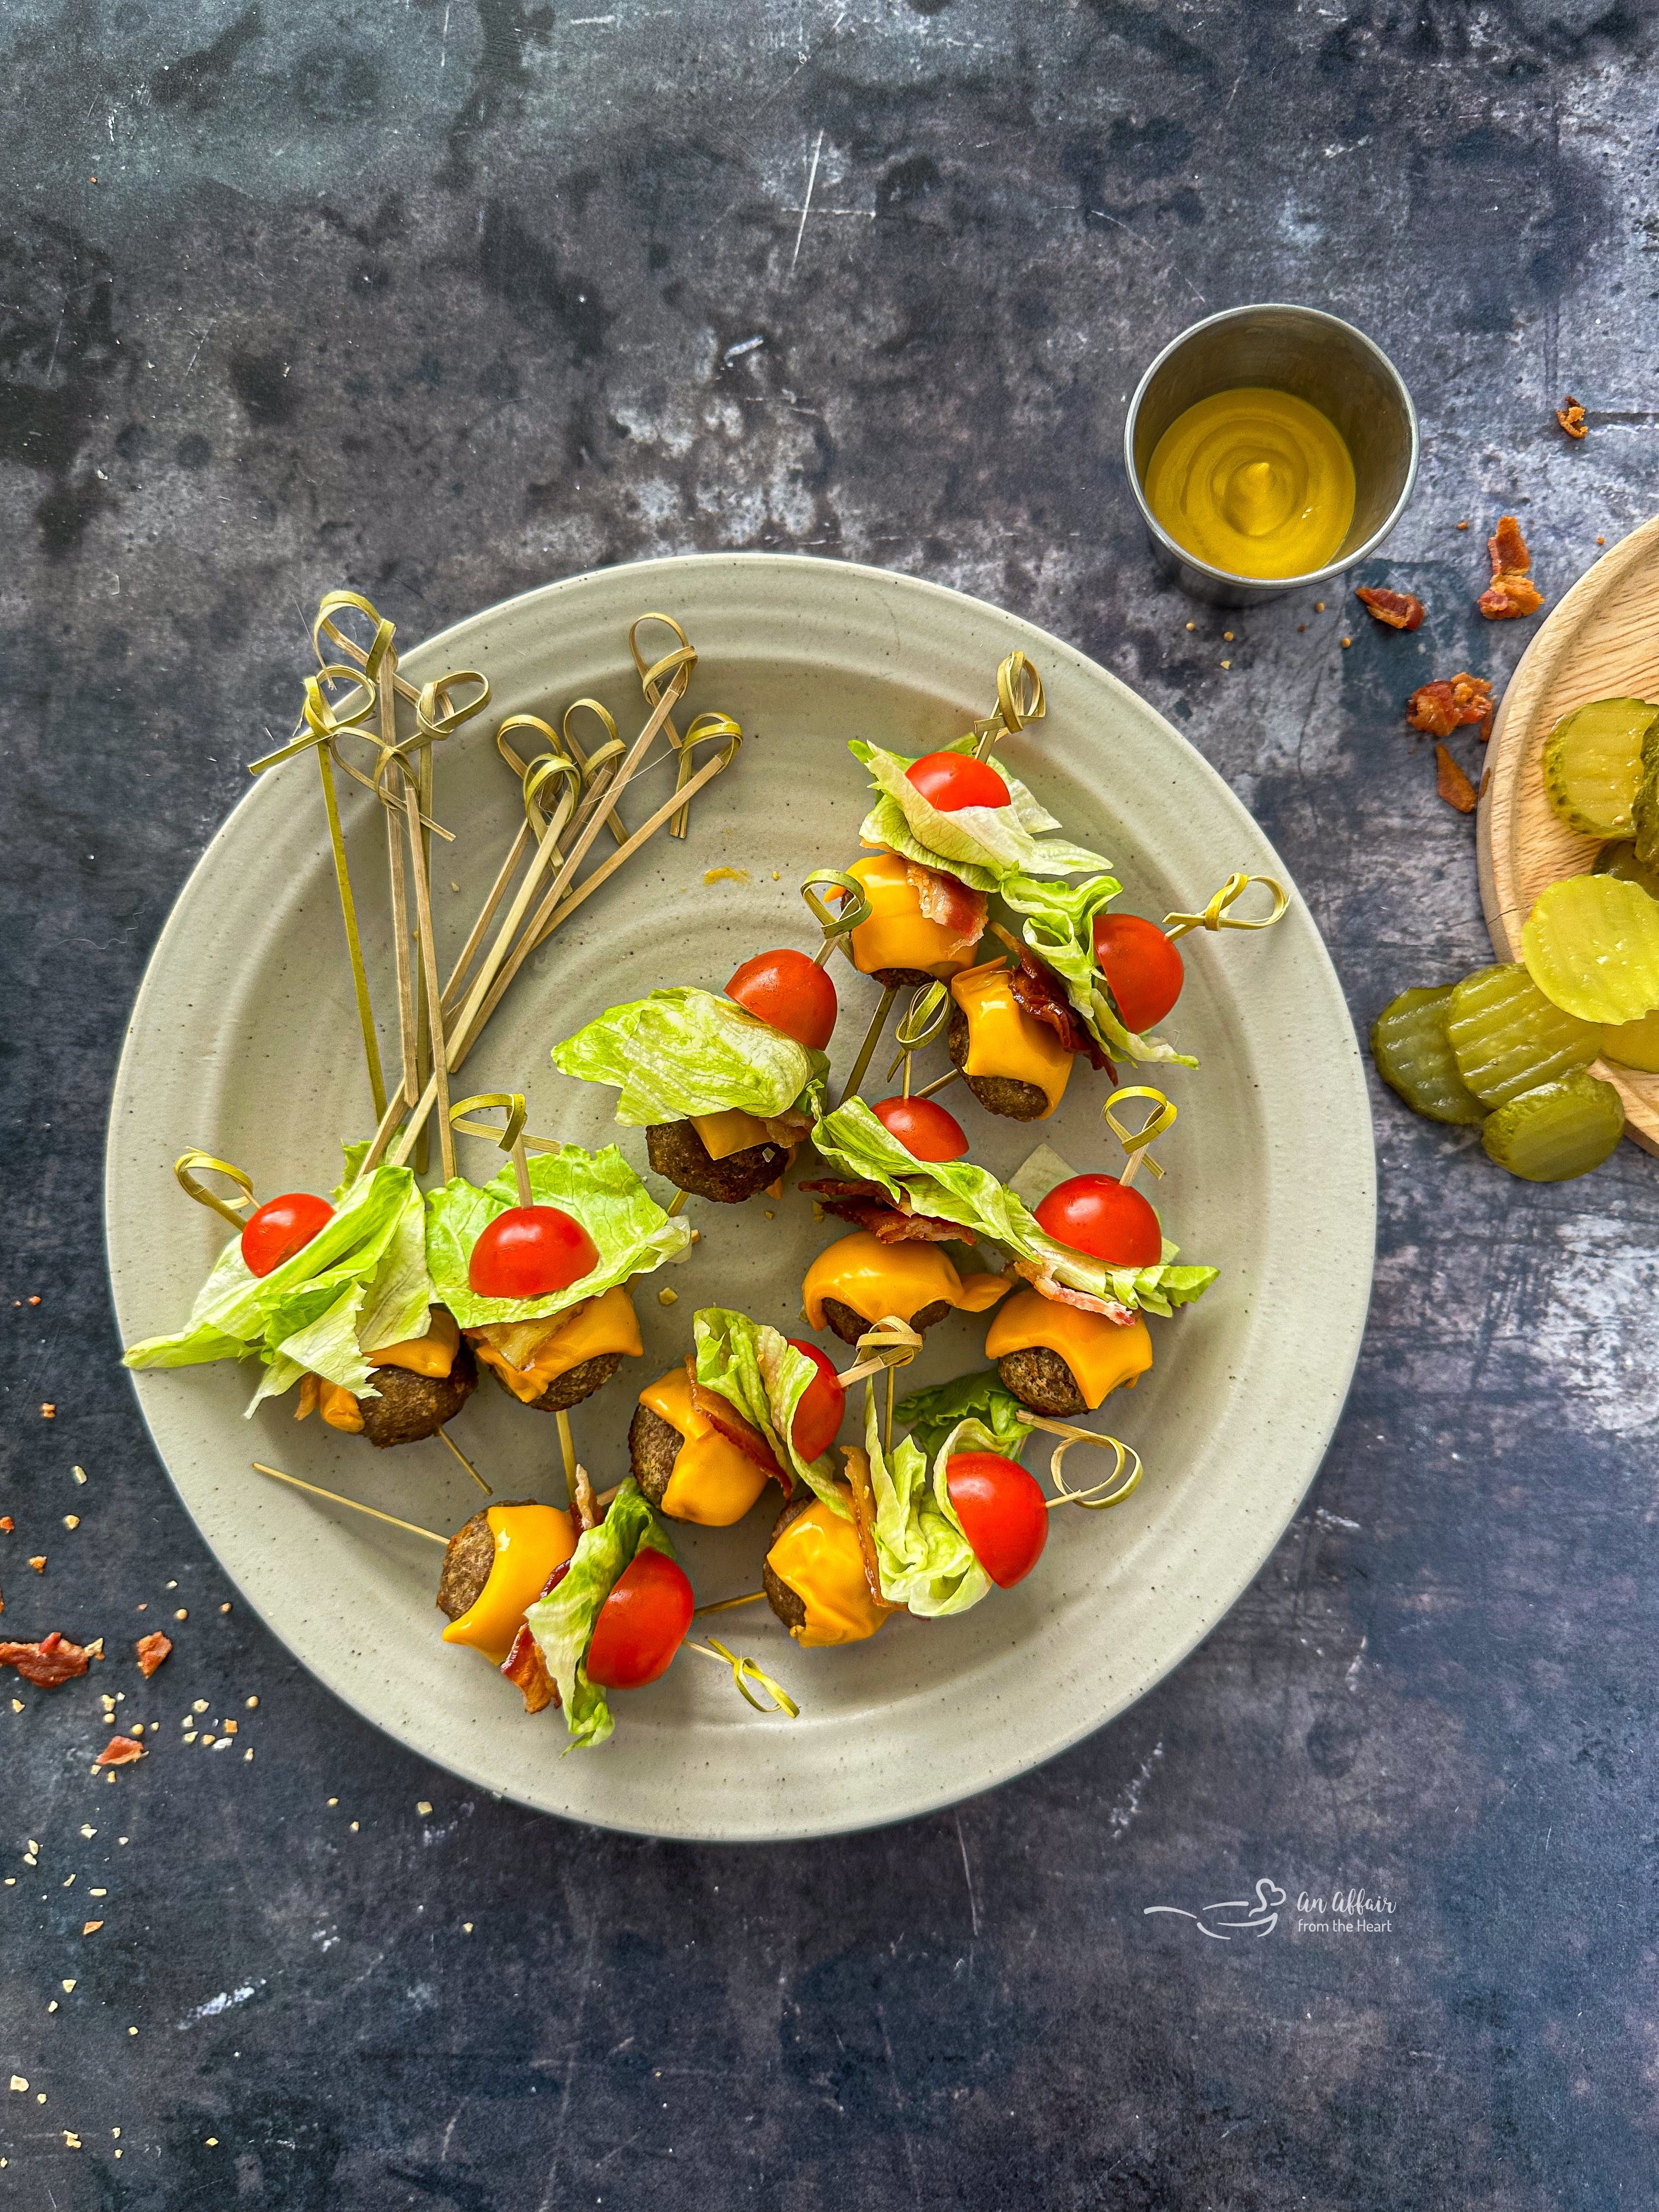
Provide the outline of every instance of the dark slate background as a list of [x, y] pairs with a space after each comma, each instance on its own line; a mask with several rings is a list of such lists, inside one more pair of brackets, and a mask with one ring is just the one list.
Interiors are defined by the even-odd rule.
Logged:
[[[5, 1053], [3, 1626], [128, 1639], [181, 1604], [176, 1656], [148, 1690], [124, 1662], [50, 1697], [0, 1683], [0, 2200], [28, 2207], [543, 2212], [579, 2207], [1594, 2207], [1652, 2203], [1659, 2092], [1655, 1961], [1653, 1160], [1629, 1146], [1593, 1181], [1534, 1189], [1377, 1094], [1382, 1206], [1376, 1304], [1352, 1404], [1322, 1479], [1255, 1588], [1187, 1666], [1120, 1723], [1040, 1774], [908, 1827], [788, 1850], [690, 1850], [577, 1831], [471, 1795], [343, 1712], [229, 1596], [162, 1478], [115, 1363], [98, 1218], [105, 1102], [134, 987], [169, 903], [270, 729], [288, 726], [319, 592], [355, 582], [416, 635], [544, 578], [661, 551], [807, 545], [958, 584], [1049, 626], [1143, 689], [1252, 805], [1310, 894], [1361, 1024], [1405, 983], [1448, 978], [1485, 957], [1468, 822], [1444, 808], [1400, 702], [1429, 673], [1508, 672], [1530, 630], [1473, 617], [1492, 517], [1520, 514], [1552, 599], [1652, 505], [1656, 27], [1637, 1], [687, 0], [679, 8], [484, 0], [10, 0], [3, 15], [0, 322]], [[1203, 311], [1257, 296], [1309, 301], [1356, 319], [1394, 354], [1425, 420], [1419, 494], [1382, 563], [1432, 608], [1416, 640], [1382, 635], [1344, 598], [1233, 617], [1190, 608], [1151, 573], [1117, 462], [1124, 397], [1153, 350]], [[198, 1697], [258, 1757], [162, 1754], [105, 1786], [86, 1773], [108, 1688], [167, 1728]], [[1243, 1896], [1266, 1876], [1291, 1900], [1271, 1936], [1223, 1944], [1143, 1908]], [[1297, 1897], [1386, 1899], [1385, 1934], [1298, 1933]], [[1569, 388], [1590, 408], [1589, 441], [1570, 447], [1551, 411]]]

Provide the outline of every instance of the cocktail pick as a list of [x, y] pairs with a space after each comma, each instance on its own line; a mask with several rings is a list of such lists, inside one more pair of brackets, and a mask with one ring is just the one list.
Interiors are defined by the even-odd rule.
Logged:
[[[629, 629], [629, 647], [647, 705], [654, 708], [659, 702], [658, 682], [662, 663], [648, 664], [639, 643], [639, 632], [647, 623], [659, 623], [674, 634], [681, 648], [690, 651], [686, 634], [673, 617], [649, 611], [636, 619]], [[671, 714], [664, 718], [665, 732], [679, 757], [676, 782], [677, 791], [682, 789], [689, 775], [689, 757]], [[670, 822], [669, 835], [681, 840], [688, 834], [687, 807], [681, 805]]]
[[900, 1048], [887, 1071], [886, 1081], [890, 1083], [902, 1064], [903, 1071], [902, 1097], [910, 1097], [913, 1056], [942, 1035], [948, 1025], [951, 1001], [947, 985], [937, 981], [915, 989], [908, 1006], [895, 1028], [894, 1041]]
[[[1126, 1188], [1132, 1186], [1143, 1164], [1154, 1177], [1161, 1180], [1164, 1170], [1152, 1157], [1148, 1147], [1173, 1125], [1179, 1109], [1163, 1092], [1151, 1086], [1130, 1085], [1114, 1091], [1103, 1107], [1103, 1116], [1124, 1148], [1127, 1161], [1118, 1180]], [[1154, 1109], [1139, 1130], [1131, 1131], [1114, 1115], [1114, 1106], [1133, 1098], [1151, 1102]]]
[[[174, 1164], [175, 1176], [184, 1191], [197, 1202], [215, 1212], [240, 1232], [245, 1226], [243, 1208], [252, 1211], [257, 1206], [252, 1182], [242, 1170], [192, 1146], [179, 1157]], [[196, 1181], [196, 1170], [222, 1175], [239, 1187], [244, 1196], [228, 1201]]]
[[[1290, 903], [1289, 893], [1272, 877], [1236, 872], [1229, 875], [1202, 910], [1194, 914], [1172, 913], [1165, 916], [1163, 927], [1172, 941], [1199, 927], [1213, 932], [1220, 930], [1258, 930], [1272, 927], [1281, 920]], [[1272, 896], [1273, 902], [1270, 913], [1254, 918], [1237, 917], [1228, 911], [1251, 884], [1261, 884]]]
[[984, 759], [1000, 736], [1016, 733], [1029, 722], [1046, 715], [1046, 697], [1040, 677], [1024, 653], [1017, 650], [1005, 658], [997, 672], [998, 708], [995, 715], [975, 721], [972, 730], [976, 740], [973, 757]]

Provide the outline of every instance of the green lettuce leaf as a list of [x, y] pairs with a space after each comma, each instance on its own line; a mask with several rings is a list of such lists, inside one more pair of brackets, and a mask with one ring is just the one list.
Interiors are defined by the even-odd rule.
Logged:
[[[947, 813], [934, 808], [908, 778], [915, 760], [854, 738], [848, 748], [869, 769], [880, 796], [860, 829], [861, 842], [885, 847], [927, 866], [946, 870], [973, 888], [994, 892], [1016, 871], [1034, 877], [1065, 875], [1109, 866], [1102, 856], [1065, 842], [1039, 835], [1060, 825], [999, 760], [990, 762], [1010, 791], [1010, 804], [1004, 807], [970, 807]], [[969, 737], [945, 750], [972, 750], [974, 740]]]
[[468, 1267], [473, 1245], [491, 1220], [520, 1202], [510, 1163], [482, 1188], [457, 1178], [426, 1195], [426, 1255], [437, 1301], [447, 1306], [462, 1328], [550, 1316], [686, 1255], [691, 1237], [688, 1223], [663, 1212], [614, 1145], [592, 1154], [573, 1145], [530, 1158], [529, 1176], [533, 1202], [561, 1207], [579, 1220], [594, 1243], [599, 1256], [593, 1270], [565, 1289], [535, 1298], [509, 1299], [480, 1297], [469, 1287]]
[[966, 1160], [921, 1164], [889, 1133], [862, 1100], [854, 1097], [818, 1121], [812, 1142], [823, 1158], [847, 1176], [876, 1181], [894, 1198], [908, 1197], [916, 1212], [954, 1221], [971, 1231], [975, 1238], [994, 1241], [1066, 1288], [1118, 1304], [1127, 1311], [1139, 1308], [1164, 1315], [1197, 1298], [1218, 1274], [1216, 1268], [1172, 1266], [1179, 1248], [1165, 1239], [1161, 1262], [1141, 1269], [1114, 1268], [1073, 1250], [1045, 1235], [1025, 1205], [992, 1175]]
[[1154, 1033], [1134, 1034], [1122, 1023], [1094, 957], [1092, 930], [1095, 919], [1120, 894], [1121, 886], [1112, 876], [1094, 877], [1078, 885], [1058, 884], [1017, 872], [1000, 886], [1003, 902], [1025, 918], [1023, 933], [1026, 942], [1061, 978], [1073, 1008], [1109, 1057], [1144, 1062], [1170, 1062], [1196, 1068], [1198, 1062]]
[[1000, 1449], [991, 1431], [974, 1419], [961, 1420], [950, 1430], [932, 1463], [914, 1437], [906, 1437], [893, 1452], [890, 1467], [882, 1451], [874, 1392], [866, 1395], [866, 1441], [876, 1507], [873, 1535], [883, 1595], [921, 1618], [941, 1618], [965, 1612], [986, 1595], [994, 1585], [969, 1545], [949, 1498], [945, 1474], [949, 1457], [954, 1450]]
[[830, 1454], [808, 1462], [795, 1449], [792, 1431], [800, 1401], [817, 1371], [816, 1365], [776, 1330], [736, 1311], [709, 1308], [696, 1313], [694, 1322], [697, 1381], [723, 1397], [765, 1436], [781, 1465], [791, 1468], [799, 1481], [843, 1517], [850, 1517], [845, 1489], [837, 1483]]
[[587, 1679], [584, 1660], [599, 1613], [619, 1577], [642, 1549], [653, 1548], [673, 1559], [674, 1553], [635, 1481], [630, 1476], [623, 1485], [601, 1522], [581, 1534], [568, 1571], [554, 1590], [529, 1606], [526, 1620], [557, 1686], [569, 1735], [567, 1750], [604, 1743], [614, 1731], [614, 1722], [604, 1691]]
[[369, 1385], [369, 1352], [425, 1334], [434, 1299], [425, 1257], [425, 1211], [422, 1194], [411, 1180], [392, 1240], [372, 1276], [348, 1288], [320, 1317], [279, 1343], [248, 1408], [249, 1413], [264, 1398], [281, 1395], [308, 1369], [363, 1397], [380, 1396]]
[[951, 1432], [962, 1422], [972, 1417], [995, 1441], [989, 1448], [1017, 1459], [1032, 1431], [1027, 1411], [1019, 1400], [1002, 1385], [994, 1370], [972, 1373], [906, 1395], [896, 1407], [896, 1418], [924, 1453], [931, 1456]]
[[619, 1088], [616, 1120], [623, 1126], [643, 1127], [736, 1108], [763, 1118], [781, 1115], [799, 1102], [807, 1113], [817, 1111], [829, 1065], [825, 1054], [802, 1046], [722, 996], [684, 986], [656, 989], [647, 998], [613, 1006], [551, 1049], [552, 1060], [563, 1074]]

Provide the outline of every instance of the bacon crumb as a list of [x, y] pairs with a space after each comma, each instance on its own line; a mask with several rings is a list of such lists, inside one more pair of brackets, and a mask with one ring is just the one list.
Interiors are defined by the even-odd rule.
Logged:
[[124, 1735], [118, 1735], [109, 1739], [94, 1763], [97, 1767], [112, 1767], [131, 1764], [147, 1754], [146, 1748], [133, 1738]]
[[22, 1677], [40, 1687], [54, 1687], [88, 1673], [91, 1655], [88, 1649], [66, 1641], [60, 1632], [54, 1632], [36, 1643], [0, 1641], [0, 1667], [13, 1666]]
[[1572, 395], [1568, 394], [1554, 416], [1560, 428], [1568, 435], [1576, 440], [1583, 440], [1588, 432], [1584, 408]]
[[1356, 596], [1377, 622], [1398, 631], [1411, 632], [1419, 628], [1426, 615], [1424, 605], [1414, 594], [1398, 592], [1389, 587], [1358, 587]]
[[40, 1413], [42, 1418], [47, 1419], [55, 1419], [57, 1409], [55, 1402], [47, 1401], [41, 1404]]
[[519, 1628], [507, 1659], [498, 1671], [521, 1690], [526, 1711], [532, 1713], [560, 1702], [557, 1689], [527, 1623]]
[[156, 1632], [146, 1635], [136, 1643], [137, 1663], [145, 1679], [151, 1677], [173, 1650], [173, 1640], [162, 1632]]
[[1410, 726], [1436, 738], [1447, 738], [1460, 726], [1479, 725], [1483, 744], [1488, 737], [1494, 705], [1490, 681], [1461, 672], [1450, 678], [1433, 680], [1413, 693], [1407, 702], [1407, 718]]
[[8, 1514], [0, 1517], [0, 1531], [8, 1534], [13, 1533], [15, 1527], [14, 1517]]
[[46, 1565], [46, 1555], [33, 1555], [29, 1558], [27, 1564], [39, 1574], [43, 1574]]
[[1467, 775], [1449, 751], [1443, 742], [1436, 745], [1437, 768], [1437, 787], [1439, 797], [1461, 813], [1473, 813], [1477, 805], [1477, 794]]
[[1511, 515], [1500, 516], [1495, 532], [1487, 543], [1492, 574], [1491, 584], [1476, 602], [1480, 611], [1488, 620], [1511, 619], [1531, 615], [1543, 602], [1543, 596], [1529, 579], [1531, 556], [1516, 518]]

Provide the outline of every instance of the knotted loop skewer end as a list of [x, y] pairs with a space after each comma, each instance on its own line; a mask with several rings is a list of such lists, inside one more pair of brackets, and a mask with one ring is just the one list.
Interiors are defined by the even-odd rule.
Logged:
[[[778, 1711], [793, 1719], [799, 1717], [799, 1707], [779, 1683], [750, 1657], [734, 1654], [720, 1640], [711, 1637], [705, 1644], [689, 1641], [683, 1648], [698, 1652], [731, 1668], [734, 1686], [753, 1709], [760, 1712]], [[766, 1703], [754, 1693], [751, 1684], [765, 1693]]]
[[[573, 811], [586, 778], [586, 769], [563, 753], [550, 752], [538, 757], [525, 767], [522, 780], [523, 801], [526, 819], [538, 842], [559, 833]], [[551, 821], [539, 804], [541, 792], [550, 783], [562, 783], [565, 787], [559, 792]]]
[[896, 1316], [888, 1316], [866, 1330], [856, 1341], [857, 1363], [836, 1377], [843, 1389], [850, 1389], [855, 1382], [911, 1364], [922, 1347], [923, 1337], [907, 1322]]
[[1039, 674], [1024, 653], [1017, 650], [1006, 657], [999, 666], [997, 677], [999, 713], [1005, 729], [1009, 734], [1018, 732], [1028, 722], [1046, 716], [1046, 696]]
[[[1057, 1494], [1045, 1504], [1049, 1510], [1064, 1504], [1075, 1504], [1089, 1510], [1104, 1510], [1124, 1501], [1139, 1485], [1145, 1469], [1139, 1454], [1115, 1437], [1044, 1419], [1033, 1421], [1034, 1427], [1061, 1439], [1051, 1456], [1049, 1473]], [[1061, 1470], [1066, 1453], [1076, 1443], [1093, 1445], [1114, 1454], [1113, 1471], [1098, 1482], [1079, 1489], [1071, 1486]]]
[[[1231, 873], [1201, 911], [1195, 913], [1172, 913], [1164, 917], [1164, 928], [1172, 941], [1198, 927], [1208, 930], [1257, 930], [1270, 927], [1281, 920], [1290, 903], [1289, 893], [1272, 877], [1236, 872]], [[1237, 917], [1228, 911], [1252, 884], [1260, 884], [1270, 893], [1273, 902], [1270, 913], [1254, 918]]]
[[[838, 942], [850, 953], [848, 943], [852, 931], [871, 918], [872, 908], [866, 891], [858, 879], [845, 872], [825, 868], [814, 871], [800, 884], [800, 895], [823, 932], [823, 941], [815, 959], [822, 966]], [[817, 894], [817, 886], [830, 887], [842, 894], [840, 910], [833, 912]]]
[[[325, 639], [336, 647], [362, 657], [362, 673], [373, 683], [378, 677], [382, 663], [394, 640], [395, 625], [381, 615], [365, 596], [344, 588], [324, 593], [312, 628], [312, 642], [319, 665], [326, 665], [329, 657], [324, 647]], [[368, 643], [351, 637], [334, 617], [348, 613], [362, 615], [370, 627]]]
[[[895, 1026], [893, 1042], [899, 1048], [886, 1073], [889, 1082], [911, 1055], [934, 1042], [946, 1029], [951, 1008], [951, 994], [945, 983], [934, 981], [916, 988], [905, 1012]], [[907, 1066], [906, 1095], [909, 1079]]]
[[[241, 1169], [193, 1147], [187, 1150], [175, 1161], [173, 1172], [183, 1190], [194, 1200], [216, 1212], [239, 1231], [246, 1225], [242, 1208], [254, 1209], [256, 1203], [252, 1182]], [[199, 1170], [226, 1176], [239, 1187], [244, 1196], [234, 1200], [226, 1200], [198, 1182], [193, 1170]]]
[[[452, 1127], [460, 1127], [469, 1133], [489, 1133], [513, 1161], [520, 1205], [528, 1206], [533, 1203], [524, 1140], [526, 1103], [524, 1094], [514, 1093], [477, 1094], [451, 1104], [448, 1117]], [[467, 1115], [497, 1109], [505, 1110], [506, 1123], [500, 1133], [463, 1120]]]
[[[1120, 1179], [1125, 1186], [1130, 1186], [1143, 1163], [1155, 1178], [1162, 1180], [1164, 1170], [1147, 1149], [1153, 1141], [1170, 1127], [1177, 1117], [1178, 1108], [1162, 1091], [1152, 1086], [1131, 1085], [1115, 1090], [1103, 1108], [1103, 1116], [1124, 1148], [1127, 1161]], [[1112, 1111], [1119, 1103], [1139, 1098], [1152, 1103], [1153, 1110], [1139, 1130], [1130, 1131]]]
[[455, 670], [422, 687], [416, 700], [417, 744], [441, 740], [488, 708], [492, 691], [488, 678], [477, 670]]

